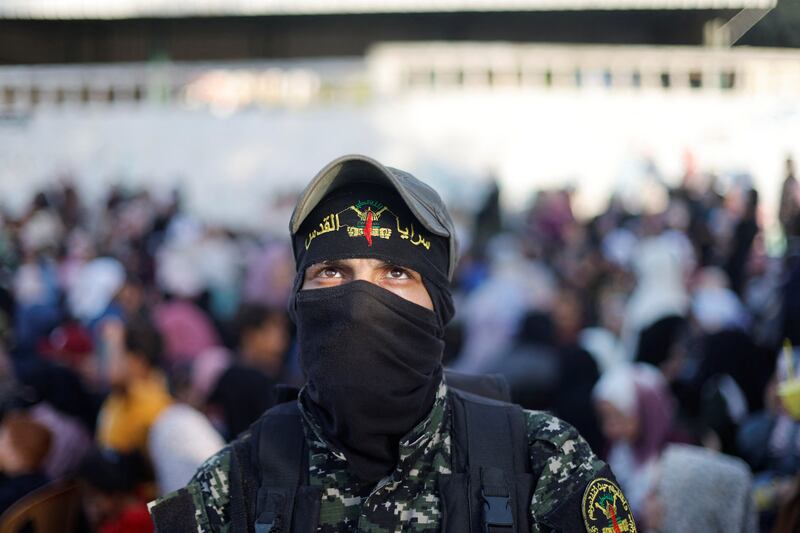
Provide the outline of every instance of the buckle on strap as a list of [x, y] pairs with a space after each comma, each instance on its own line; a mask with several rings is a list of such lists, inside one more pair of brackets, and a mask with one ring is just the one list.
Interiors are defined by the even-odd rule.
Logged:
[[274, 533], [283, 531], [282, 524], [282, 519], [280, 515], [278, 515], [271, 518], [269, 522], [264, 522], [260, 520], [255, 523], [255, 533]]
[[271, 523], [266, 524], [262, 523], [256, 523], [255, 526], [255, 533], [270, 533], [273, 524]]
[[482, 498], [484, 502], [483, 511], [483, 517], [484, 533], [493, 533], [498, 530], [494, 528], [508, 528], [509, 531], [513, 529], [514, 520], [512, 510], [510, 506], [510, 498], [507, 496], [487, 496], [481, 491]]
[[258, 518], [255, 524], [255, 533], [279, 533], [284, 531], [284, 514], [287, 501], [285, 492], [281, 490], [268, 490], [265, 499], [265, 509]]

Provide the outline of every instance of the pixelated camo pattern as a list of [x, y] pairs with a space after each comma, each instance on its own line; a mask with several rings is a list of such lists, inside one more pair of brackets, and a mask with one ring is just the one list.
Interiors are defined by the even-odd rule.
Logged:
[[443, 382], [437, 392], [433, 408], [428, 416], [400, 441], [400, 459], [396, 471], [375, 486], [365, 486], [347, 473], [345, 459], [341, 454], [332, 453], [313, 417], [301, 406], [310, 446], [310, 483], [323, 489], [318, 533], [332, 533], [344, 531], [425, 533], [438, 531], [441, 518], [437, 486], [438, 474], [449, 474], [451, 462], [449, 420], [447, 416], [447, 388]]
[[[362, 532], [381, 533], [423, 533], [438, 532], [441, 518], [437, 486], [438, 475], [451, 473], [451, 437], [446, 385], [442, 384], [437, 394], [434, 407], [428, 417], [403, 439], [400, 446], [400, 460], [396, 472], [374, 486], [365, 486], [347, 473], [345, 457], [331, 449], [311, 416], [301, 407], [310, 453], [310, 484], [323, 488], [318, 533]], [[577, 504], [586, 485], [605, 466], [591, 451], [588, 445], [571, 426], [544, 412], [526, 411], [529, 445], [533, 472], [541, 471], [531, 502], [532, 532], [541, 532], [536, 519], [555, 509], [557, 503], [572, 499]], [[187, 487], [195, 503], [198, 533], [229, 533], [228, 477], [231, 455], [230, 447], [226, 447], [203, 465]]]

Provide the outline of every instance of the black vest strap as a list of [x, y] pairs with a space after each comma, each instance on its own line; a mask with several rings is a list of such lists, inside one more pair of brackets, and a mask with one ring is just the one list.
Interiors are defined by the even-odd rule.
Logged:
[[534, 479], [530, 473], [526, 425], [523, 411], [519, 406], [491, 400], [451, 388], [453, 417], [453, 460], [454, 474], [440, 476], [440, 495], [445, 509], [442, 531], [449, 533], [522, 533], [530, 530], [529, 508]]
[[488, 374], [476, 375], [460, 373], [449, 369], [445, 369], [445, 379], [450, 390], [455, 389], [485, 398], [506, 402], [511, 402], [511, 394], [509, 385], [505, 377], [499, 374]]
[[258, 467], [252, 460], [252, 446], [242, 445], [242, 441], [235, 441], [231, 446], [231, 455], [229, 487], [231, 531], [238, 531], [244, 533], [254, 533], [254, 519], [258, 485], [258, 481], [255, 474]]
[[[308, 452], [297, 402], [290, 402], [274, 407], [264, 415], [253, 429], [253, 445], [257, 447], [253, 456], [258, 458], [260, 481], [257, 493], [257, 512], [255, 524], [255, 533], [281, 533], [313, 531], [316, 529], [321, 494], [319, 490], [308, 486]], [[298, 512], [297, 506], [303, 506], [302, 512]]]

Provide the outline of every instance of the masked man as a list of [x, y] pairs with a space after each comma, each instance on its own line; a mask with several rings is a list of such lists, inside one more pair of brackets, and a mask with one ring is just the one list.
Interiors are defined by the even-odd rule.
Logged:
[[158, 532], [176, 532], [439, 532], [460, 533], [583, 532], [621, 533], [637, 531], [626, 500], [609, 469], [571, 426], [552, 416], [467, 392], [449, 379], [442, 370], [443, 331], [454, 312], [449, 286], [457, 256], [453, 222], [436, 192], [412, 176], [362, 156], [344, 156], [325, 166], [304, 191], [289, 222], [297, 269], [289, 311], [297, 326], [302, 368], [307, 380], [297, 399], [272, 408], [242, 436], [205, 463], [186, 487], [156, 502], [151, 510]]

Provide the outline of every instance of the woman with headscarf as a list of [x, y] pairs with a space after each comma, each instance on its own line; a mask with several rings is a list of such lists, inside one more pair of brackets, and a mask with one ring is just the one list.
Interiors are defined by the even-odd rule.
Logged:
[[673, 444], [667, 447], [658, 466], [657, 481], [647, 500], [645, 513], [648, 526], [655, 532], [690, 531], [701, 531], [705, 533], [748, 533], [758, 531], [754, 502], [752, 496], [752, 476], [747, 465], [739, 459], [696, 446]]
[[593, 399], [600, 418], [602, 431], [609, 444], [607, 461], [628, 498], [638, 522], [642, 513], [646, 497], [654, 482], [659, 458], [667, 443], [671, 439], [674, 419], [674, 405], [665, 380], [658, 370], [650, 365], [640, 364], [618, 366], [608, 371], [602, 376], [593, 389]]

